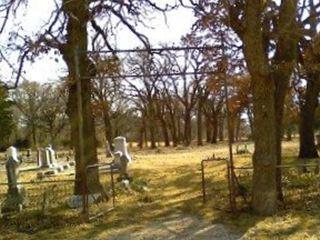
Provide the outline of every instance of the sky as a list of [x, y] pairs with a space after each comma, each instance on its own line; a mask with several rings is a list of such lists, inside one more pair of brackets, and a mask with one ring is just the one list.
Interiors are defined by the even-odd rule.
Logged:
[[[152, 46], [157, 47], [162, 43], [166, 43], [169, 45], [179, 45], [181, 36], [189, 32], [191, 27], [195, 20], [190, 9], [181, 8], [167, 13], [167, 25], [162, 14], [153, 15], [151, 20], [147, 20], [148, 24], [148, 28], [144, 27], [140, 27], [140, 32], [147, 36]], [[45, 24], [46, 20], [49, 18], [51, 10], [55, 8], [52, 0], [29, 0], [29, 5], [27, 9], [21, 9], [14, 21], [11, 21], [9, 27], [16, 26], [22, 27], [27, 34], [34, 33]], [[35, 62], [26, 64], [24, 69], [25, 71], [24, 77], [29, 80], [40, 82], [49, 82], [56, 81], [60, 77], [66, 75], [66, 67], [62, 60], [58, 62], [48, 56], [43, 56], [38, 58], [37, 58]], [[116, 49], [126, 49], [141, 46], [141, 44], [132, 33], [124, 28], [118, 30], [118, 32], [115, 38], [117, 44]], [[11, 76], [10, 69], [2, 66], [2, 75]], [[0, 41], [4, 41], [1, 38]]]

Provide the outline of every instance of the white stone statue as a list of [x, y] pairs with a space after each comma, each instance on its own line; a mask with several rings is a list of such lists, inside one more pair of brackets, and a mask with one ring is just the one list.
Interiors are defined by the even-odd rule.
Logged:
[[127, 160], [128, 163], [131, 163], [132, 161], [131, 157], [128, 152], [127, 148], [127, 144], [126, 139], [127, 138], [119, 136], [115, 138], [114, 139], [114, 152], [121, 152], [123, 157]]
[[12, 146], [7, 149], [7, 158], [6, 167], [7, 173], [8, 185], [9, 189], [12, 189], [17, 188], [17, 183], [18, 173], [19, 175], [18, 167], [20, 163], [18, 157], [18, 153], [16, 148]]
[[132, 161], [131, 157], [128, 152], [127, 147], [126, 138], [124, 137], [119, 137], [121, 136], [114, 138], [114, 143], [115, 147], [114, 152], [114, 159], [115, 165], [120, 171], [120, 178], [122, 179], [126, 179], [128, 178], [127, 167], [128, 163], [131, 163]]
[[18, 158], [18, 153], [16, 148], [12, 146], [8, 148], [6, 153], [7, 155], [6, 170], [7, 174], [8, 190], [6, 198], [2, 206], [1, 213], [6, 214], [13, 211], [21, 211], [23, 206], [25, 206], [26, 202], [25, 193], [23, 187], [18, 184], [19, 170], [19, 166], [20, 162]]
[[8, 148], [6, 152], [8, 159], [10, 159], [11, 158], [19, 164], [20, 162], [18, 158], [18, 152], [16, 148], [12, 146]]

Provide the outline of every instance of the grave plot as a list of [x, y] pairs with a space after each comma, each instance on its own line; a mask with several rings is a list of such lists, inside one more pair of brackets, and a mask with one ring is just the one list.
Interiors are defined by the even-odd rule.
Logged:
[[[117, 185], [118, 188], [130, 191], [130, 183], [133, 178], [129, 176], [128, 169], [128, 164], [132, 164], [132, 158], [128, 152], [126, 138], [119, 136], [114, 139], [114, 152], [111, 153], [113, 157], [112, 162], [108, 163], [91, 165], [86, 168], [86, 172], [87, 180], [86, 188], [84, 189], [85, 193], [81, 205], [83, 204], [83, 212], [85, 213], [87, 221], [103, 215], [110, 211], [114, 209], [116, 203], [116, 182], [121, 183]], [[100, 191], [96, 192], [92, 192], [90, 188], [90, 177], [93, 173], [94, 175], [98, 172], [101, 187]], [[74, 202], [75, 207], [78, 203]], [[81, 202], [81, 199], [78, 200]]]
[[[85, 190], [86, 194], [84, 196], [80, 196], [78, 203], [74, 202], [73, 205], [82, 208], [85, 215], [86, 220], [89, 221], [95, 219], [104, 215], [111, 211], [115, 209], [116, 203], [116, 192], [119, 192], [119, 184], [116, 185], [116, 179], [119, 174], [119, 170], [115, 168], [110, 164], [101, 164], [100, 166], [90, 167], [87, 170], [89, 177], [91, 172], [98, 171], [99, 175], [99, 179], [101, 186], [100, 191], [96, 192], [91, 191], [90, 186]], [[129, 182], [127, 179], [128, 185], [129, 187]]]
[[[38, 219], [33, 216], [45, 216], [61, 214], [64, 215], [68, 214], [67, 202], [73, 192], [75, 182], [74, 177], [73, 170], [69, 167], [65, 169], [58, 171], [59, 166], [63, 166], [67, 164], [58, 163], [57, 159], [54, 164], [39, 168], [35, 163], [35, 160], [27, 164], [21, 164], [17, 151], [14, 147], [10, 147], [7, 151], [7, 158], [5, 166], [2, 170], [6, 174], [1, 178], [0, 187], [0, 194], [1, 214], [4, 219], [14, 219], [13, 223], [20, 219], [19, 224], [23, 224], [21, 219], [25, 219], [28, 215], [30, 220]], [[46, 151], [46, 160], [53, 157], [54, 151]], [[49, 170], [55, 173], [53, 174], [48, 174]], [[39, 173], [44, 175], [39, 179]], [[66, 172], [62, 174], [63, 170]]]

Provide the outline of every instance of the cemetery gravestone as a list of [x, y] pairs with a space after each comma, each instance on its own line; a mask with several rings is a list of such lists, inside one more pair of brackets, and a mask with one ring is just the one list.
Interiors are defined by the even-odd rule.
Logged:
[[249, 154], [250, 152], [248, 149], [247, 144], [243, 144], [245, 145], [237, 145], [236, 148], [236, 154]]
[[56, 154], [51, 145], [50, 145], [46, 148], [47, 152], [47, 155], [49, 159], [49, 164], [50, 162], [51, 167], [56, 167], [57, 165], [57, 163]]
[[131, 157], [128, 152], [127, 147], [126, 138], [124, 137], [119, 136], [114, 139], [115, 150], [114, 155], [115, 160], [115, 164], [120, 170], [120, 179], [126, 179], [128, 178], [127, 167], [128, 163], [131, 163], [132, 161]]
[[5, 201], [4, 200], [3, 206], [1, 210], [2, 214], [7, 214], [11, 212], [18, 212], [22, 210], [22, 209], [26, 204], [26, 196], [24, 188], [20, 185], [18, 184], [19, 170], [19, 165], [20, 163], [18, 159], [18, 154], [16, 149], [12, 146], [7, 149], [7, 157], [6, 168], [8, 185], [8, 189]]
[[50, 164], [47, 152], [47, 150], [42, 148], [38, 148], [37, 157], [37, 163], [39, 168], [47, 168], [51, 167]]

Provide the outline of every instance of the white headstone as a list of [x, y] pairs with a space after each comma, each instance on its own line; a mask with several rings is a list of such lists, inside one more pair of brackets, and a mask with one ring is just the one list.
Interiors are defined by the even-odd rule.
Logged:
[[8, 148], [6, 152], [8, 158], [10, 158], [10, 157], [15, 161], [18, 163], [20, 163], [19, 159], [18, 158], [18, 152], [16, 148], [12, 146]]
[[51, 167], [55, 167], [57, 166], [56, 155], [56, 154], [51, 145], [49, 145], [46, 149], [46, 153], [47, 161], [49, 161], [50, 168]]
[[50, 168], [53, 166], [50, 163], [50, 157], [48, 152], [47, 149], [41, 148], [38, 149], [37, 157], [37, 161], [38, 167], [43, 168]]
[[18, 184], [19, 170], [19, 166], [20, 162], [18, 158], [18, 153], [16, 148], [12, 146], [8, 148], [6, 152], [7, 156], [6, 169], [7, 173], [8, 191], [6, 197], [6, 198], [2, 204], [1, 213], [3, 214], [7, 214], [8, 212], [17, 211], [21, 211], [22, 207], [26, 204], [25, 193], [23, 187]]
[[128, 152], [127, 147], [126, 138], [122, 137], [116, 137], [114, 140], [115, 149], [114, 153], [114, 157], [115, 167], [116, 165], [119, 169], [120, 173], [120, 178], [123, 179], [127, 179], [128, 177], [127, 166], [129, 162], [130, 164], [132, 160], [131, 157]]
[[39, 147], [37, 150], [37, 164], [40, 169], [42, 166], [42, 159], [41, 150]]
[[128, 163], [131, 163], [132, 161], [131, 157], [128, 152], [127, 147], [127, 145], [126, 138], [124, 137], [119, 136], [119, 137], [114, 138], [114, 152], [121, 152], [122, 154], [122, 156], [124, 156]]

